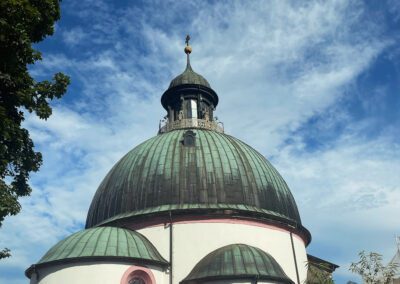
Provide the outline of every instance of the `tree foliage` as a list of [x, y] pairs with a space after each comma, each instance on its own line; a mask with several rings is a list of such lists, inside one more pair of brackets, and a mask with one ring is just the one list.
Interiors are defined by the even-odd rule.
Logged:
[[329, 271], [329, 266], [325, 264], [320, 263], [318, 264], [310, 262], [307, 262], [307, 279], [304, 284], [333, 284], [335, 283], [333, 279], [332, 280], [332, 275]]
[[386, 266], [382, 265], [382, 257], [380, 254], [372, 252], [368, 253], [362, 251], [359, 253], [360, 261], [350, 264], [350, 271], [351, 271], [360, 275], [366, 284], [389, 284], [393, 278], [396, 272], [397, 265], [392, 263]]
[[[69, 83], [69, 77], [61, 73], [56, 73], [51, 81], [43, 81], [37, 82], [29, 73], [28, 66], [41, 59], [41, 53], [33, 48], [31, 44], [38, 43], [54, 33], [54, 24], [60, 17], [60, 4], [58, 0], [0, 0], [0, 7], [0, 227], [5, 216], [17, 214], [20, 210], [19, 197], [29, 195], [31, 191], [28, 181], [30, 172], [37, 172], [42, 163], [42, 157], [40, 153], [35, 151], [33, 142], [30, 137], [28, 131], [21, 126], [24, 119], [24, 110], [35, 114], [41, 119], [46, 119], [51, 115], [52, 111], [49, 101], [63, 96]], [[9, 255], [9, 250], [3, 250], [0, 258]]]
[[0, 252], [0, 259], [9, 257], [11, 256], [10, 251], [8, 248], [4, 248], [6, 249], [2, 249]]

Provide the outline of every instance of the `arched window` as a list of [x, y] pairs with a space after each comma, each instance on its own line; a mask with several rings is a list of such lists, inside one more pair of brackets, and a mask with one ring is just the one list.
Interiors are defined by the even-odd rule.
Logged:
[[156, 282], [153, 274], [149, 268], [136, 266], [132, 266], [126, 270], [121, 280], [121, 284], [156, 284]]
[[195, 139], [196, 133], [190, 130], [188, 130], [183, 134], [183, 138], [182, 142], [184, 146], [190, 147], [194, 147], [196, 145], [195, 143]]
[[198, 117], [197, 102], [196, 100], [191, 99], [186, 101], [187, 109], [187, 118], [196, 118]]

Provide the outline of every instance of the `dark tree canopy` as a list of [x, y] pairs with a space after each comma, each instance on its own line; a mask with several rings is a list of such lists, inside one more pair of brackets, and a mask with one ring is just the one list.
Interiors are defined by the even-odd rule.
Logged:
[[24, 111], [32, 112], [42, 119], [46, 119], [51, 115], [52, 111], [49, 101], [53, 99], [62, 97], [66, 90], [69, 83], [69, 77], [61, 73], [56, 73], [51, 81], [44, 81], [38, 82], [29, 74], [28, 65], [32, 64], [41, 59], [41, 53], [33, 48], [32, 44], [44, 40], [46, 36], [52, 35], [54, 31], [54, 23], [60, 19], [60, 4], [58, 0], [0, 0], [0, 7], [0, 227], [5, 216], [17, 214], [20, 210], [19, 197], [29, 195], [31, 191], [28, 181], [30, 172], [37, 172], [42, 162], [42, 157], [39, 152], [35, 152], [33, 143], [27, 130], [20, 126], [24, 118]]

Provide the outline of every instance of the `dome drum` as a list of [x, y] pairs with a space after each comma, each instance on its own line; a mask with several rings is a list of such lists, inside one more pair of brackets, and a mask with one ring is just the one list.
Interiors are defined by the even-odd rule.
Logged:
[[[219, 130], [218, 124], [213, 117], [213, 113], [218, 103], [218, 97], [214, 90], [210, 87], [209, 83], [200, 75], [194, 72], [190, 65], [188, 56], [187, 66], [184, 72], [173, 80], [172, 81], [169, 88], [164, 93], [161, 98], [161, 105], [167, 110], [167, 114], [160, 123], [159, 133], [161, 133], [175, 129], [195, 127], [204, 128], [214, 130]], [[161, 123], [165, 123], [166, 127], [162, 127]]]
[[164, 108], [168, 111], [168, 107], [171, 107], [181, 103], [182, 95], [186, 99], [198, 99], [199, 97], [211, 107], [215, 108], [218, 104], [218, 96], [214, 90], [209, 87], [200, 85], [192, 84], [186, 84], [182, 85], [178, 85], [165, 91], [161, 98], [161, 103]]
[[307, 246], [311, 241], [311, 234], [305, 227], [293, 220], [290, 220], [273, 212], [265, 210], [261, 210], [255, 207], [231, 204], [185, 204], [181, 205], [165, 205], [154, 208], [150, 208], [133, 212], [117, 215], [97, 224], [101, 226], [105, 225], [110, 226], [121, 226], [135, 230], [139, 230], [148, 226], [155, 226], [161, 224], [166, 224], [172, 222], [183, 222], [189, 220], [219, 220], [217, 219], [255, 221], [267, 225], [274, 226], [293, 233], [299, 236]]

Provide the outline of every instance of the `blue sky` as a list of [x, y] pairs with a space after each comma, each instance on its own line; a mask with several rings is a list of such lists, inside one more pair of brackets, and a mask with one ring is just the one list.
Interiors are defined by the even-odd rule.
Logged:
[[31, 196], [21, 200], [23, 209], [19, 215], [7, 218], [0, 232], [0, 245], [11, 248], [14, 256], [0, 263], [0, 283], [27, 283], [22, 271], [34, 263], [56, 242], [83, 227], [91, 198], [102, 179], [115, 162], [136, 145], [157, 133], [159, 120], [165, 115], [160, 103], [160, 96], [173, 78], [184, 70], [185, 62], [183, 50], [185, 34], [191, 33], [193, 51], [191, 59], [194, 70], [206, 77], [221, 99], [216, 114], [224, 123], [226, 132], [248, 143], [268, 158], [284, 177], [296, 199], [304, 225], [312, 232], [313, 240], [308, 249], [309, 253], [341, 265], [335, 276], [338, 283], [359, 279], [348, 271], [349, 264], [357, 259], [357, 253], [362, 250], [380, 252], [387, 262], [395, 253], [394, 235], [400, 235], [400, 113], [400, 30], [400, 1], [190, 1], [71, 1], [62, 2], [62, 19], [57, 23], [55, 35], [36, 46], [43, 52], [43, 61], [31, 67], [31, 72], [38, 80], [47, 79], [55, 72], [62, 71], [71, 76], [72, 83], [65, 97], [53, 104], [53, 116], [45, 122], [28, 115], [24, 125], [29, 129], [37, 149], [43, 153], [44, 163], [39, 173], [32, 175], [31, 183], [34, 190]]

